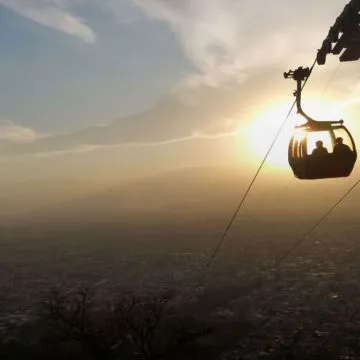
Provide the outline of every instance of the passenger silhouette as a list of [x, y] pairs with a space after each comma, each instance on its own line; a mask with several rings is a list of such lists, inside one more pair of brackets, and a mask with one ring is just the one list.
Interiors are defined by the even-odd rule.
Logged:
[[316, 143], [316, 148], [313, 150], [312, 155], [317, 156], [322, 156], [328, 154], [328, 150], [324, 147], [323, 146], [323, 142], [320, 140], [319, 139]]
[[335, 144], [333, 153], [337, 155], [347, 155], [352, 153], [352, 152], [349, 146], [345, 144], [343, 144], [343, 140], [341, 137], [337, 137], [339, 138], [336, 138], [336, 146]]

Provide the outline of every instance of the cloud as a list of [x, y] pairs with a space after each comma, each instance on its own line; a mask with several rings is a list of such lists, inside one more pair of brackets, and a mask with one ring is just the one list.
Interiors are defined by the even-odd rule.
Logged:
[[44, 152], [29, 154], [30, 156], [42, 158], [52, 157], [62, 155], [77, 153], [85, 153], [97, 150], [106, 149], [113, 149], [126, 147], [147, 148], [165, 146], [192, 141], [203, 140], [214, 140], [222, 138], [238, 136], [239, 130], [226, 132], [216, 133], [207, 134], [209, 133], [194, 132], [192, 135], [181, 138], [177, 138], [171, 139], [155, 142], [126, 142], [117, 144], [109, 145], [104, 144], [102, 145], [85, 145], [76, 147], [72, 149], [55, 151]]
[[[235, 133], [239, 125], [245, 125], [253, 116], [252, 112], [259, 111], [259, 103], [263, 103], [268, 97], [269, 91], [273, 90], [275, 80], [279, 89], [287, 85], [283, 79], [281, 71], [270, 71], [266, 68], [261, 71], [258, 71], [242, 83], [225, 88], [221, 87], [204, 87], [198, 88], [194, 91], [189, 91], [192, 101], [182, 100], [175, 94], [169, 94], [158, 101], [154, 106], [143, 112], [118, 119], [108, 124], [102, 123], [74, 132], [42, 136], [38, 134], [34, 141], [26, 143], [18, 143], [7, 141], [0, 141], [0, 155], [12, 159], [29, 155], [44, 156], [50, 156], [75, 152], [79, 153], [86, 152], [102, 148], [117, 147], [151, 147], [168, 145], [187, 141], [213, 139]], [[259, 78], [263, 82], [260, 90], [258, 86]]]
[[176, 35], [186, 54], [201, 73], [187, 80], [188, 84], [193, 85], [204, 83], [214, 86], [229, 79], [243, 80], [246, 75], [246, 69], [288, 62], [289, 57], [310, 61], [315, 57], [317, 48], [321, 45], [322, 39], [331, 23], [342, 9], [344, 5], [342, 0], [334, 0], [331, 5], [325, 0], [305, 4], [297, 1], [281, 0], [275, 2], [248, 0], [237, 1], [231, 0], [131, 0], [139, 7], [152, 19], [166, 23]]
[[131, 26], [136, 25], [146, 20], [146, 16], [142, 10], [135, 4], [131, 1], [125, 0], [101, 0], [103, 9], [109, 13], [122, 25]]
[[7, 140], [16, 143], [29, 143], [34, 141], [38, 139], [43, 136], [39, 134], [33, 130], [29, 128], [18, 125], [10, 121], [6, 120], [0, 120], [0, 140]]
[[87, 43], [94, 43], [96, 40], [96, 35], [92, 29], [88, 26], [83, 18], [74, 15], [69, 11], [70, 6], [69, 1], [65, 0], [0, 0], [0, 4], [14, 11], [31, 20], [40, 24], [63, 32], [70, 35], [79, 37]]
[[192, 135], [181, 138], [177, 138], [154, 142], [127, 142], [109, 145], [105, 144], [99, 145], [82, 145], [72, 148], [62, 150], [50, 151], [45, 150], [38, 152], [32, 152], [20, 155], [0, 157], [0, 162], [5, 162], [9, 160], [19, 160], [27, 157], [44, 158], [49, 158], [63, 155], [81, 153], [86, 153], [103, 149], [112, 149], [128, 147], [147, 148], [166, 146], [192, 141], [205, 140], [214, 140], [224, 138], [238, 136], [239, 130], [234, 130], [234, 131], [215, 133], [209, 133], [194, 132]]
[[236, 129], [236, 121], [231, 122], [223, 114], [225, 109], [218, 104], [218, 111], [205, 107], [198, 108], [181, 102], [173, 97], [168, 97], [158, 102], [154, 107], [144, 112], [116, 120], [106, 125], [89, 127], [76, 132], [52, 135], [39, 135], [30, 129], [24, 128], [10, 122], [0, 122], [0, 154], [5, 157], [12, 158], [27, 156], [50, 156], [71, 153], [81, 153], [103, 148], [120, 147], [151, 147], [164, 146], [187, 141], [213, 139], [232, 135]]

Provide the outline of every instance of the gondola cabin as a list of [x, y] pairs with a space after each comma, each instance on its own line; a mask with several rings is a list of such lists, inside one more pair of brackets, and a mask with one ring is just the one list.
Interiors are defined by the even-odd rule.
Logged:
[[[357, 155], [355, 143], [349, 131], [342, 124], [327, 122], [318, 122], [317, 126], [311, 125], [306, 125], [297, 127], [290, 141], [288, 151], [288, 160], [295, 176], [300, 179], [317, 179], [346, 177], [350, 175], [357, 159]], [[341, 139], [341, 143], [337, 145], [337, 139]], [[319, 146], [322, 151], [318, 152]]]
[[357, 153], [355, 143], [351, 134], [343, 124], [343, 120], [335, 121], [318, 121], [313, 119], [302, 110], [301, 101], [302, 81], [310, 75], [310, 69], [299, 67], [297, 70], [284, 73], [285, 78], [293, 78], [297, 83], [297, 89], [294, 94], [296, 98], [297, 112], [306, 119], [306, 123], [300, 126], [297, 126], [289, 144], [288, 151], [288, 160], [295, 176], [300, 179], [320, 179], [346, 177], [351, 174], [357, 158]]

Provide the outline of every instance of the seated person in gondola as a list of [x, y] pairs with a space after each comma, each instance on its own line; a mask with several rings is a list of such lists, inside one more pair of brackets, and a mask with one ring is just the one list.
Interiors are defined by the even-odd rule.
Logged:
[[323, 146], [323, 142], [320, 140], [319, 139], [316, 143], [316, 148], [313, 150], [312, 155], [315, 156], [323, 156], [328, 154], [328, 150], [324, 147]]
[[352, 154], [352, 152], [349, 146], [345, 144], [343, 144], [343, 140], [341, 137], [337, 137], [339, 138], [336, 138], [336, 144], [334, 147], [333, 153], [336, 155], [342, 156], [346, 156], [347, 155]]

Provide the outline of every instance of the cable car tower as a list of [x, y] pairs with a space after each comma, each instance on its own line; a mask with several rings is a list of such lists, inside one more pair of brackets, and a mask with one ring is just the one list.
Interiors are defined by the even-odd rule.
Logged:
[[[297, 111], [307, 121], [303, 124], [296, 127], [288, 148], [288, 160], [295, 176], [300, 179], [317, 179], [346, 177], [351, 174], [357, 158], [356, 146], [352, 135], [343, 124], [343, 120], [325, 121], [319, 121], [312, 118], [303, 111], [301, 104], [302, 83], [310, 76], [312, 69], [300, 67], [283, 74], [285, 78], [293, 78], [297, 84], [297, 88], [295, 92]], [[352, 0], [346, 6], [332, 27], [317, 54], [316, 61], [319, 65], [324, 65], [328, 54], [338, 55], [342, 52], [339, 58], [340, 62], [356, 61], [360, 59], [360, 0]], [[327, 140], [327, 148], [323, 148], [323, 140]], [[316, 146], [313, 151], [310, 146], [314, 147], [314, 142]]]

